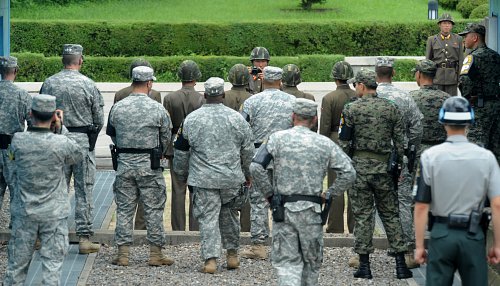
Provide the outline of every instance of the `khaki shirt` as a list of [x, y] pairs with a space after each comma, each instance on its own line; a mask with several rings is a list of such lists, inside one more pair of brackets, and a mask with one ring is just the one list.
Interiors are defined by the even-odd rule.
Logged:
[[458, 81], [458, 77], [464, 57], [464, 52], [462, 40], [462, 37], [456, 34], [451, 33], [448, 37], [444, 38], [440, 33], [429, 37], [426, 44], [426, 59], [432, 60], [434, 62], [439, 66], [434, 79], [434, 83], [440, 85], [457, 85]]
[[340, 120], [341, 114], [345, 104], [355, 100], [356, 96], [355, 92], [347, 85], [339, 85], [336, 90], [329, 93], [323, 97], [321, 106], [320, 129], [320, 134], [325, 136], [336, 142], [337, 142], [338, 138], [338, 129], [340, 124]]
[[[115, 103], [123, 99], [132, 93], [132, 86], [131, 86], [124, 88], [115, 93], [114, 102]], [[161, 93], [153, 89], [152, 89], [148, 96], [154, 100], [161, 104]]]
[[246, 90], [245, 86], [234, 86], [230, 89], [232, 90], [225, 91], [225, 95], [223, 103], [226, 106], [236, 111], [239, 111], [241, 106], [245, 100], [249, 98], [252, 95]]
[[306, 93], [300, 90], [295, 86], [289, 86], [283, 85], [282, 88], [283, 91], [289, 94], [293, 95], [297, 98], [303, 98], [315, 101], [315, 99], [313, 95], [312, 94]]

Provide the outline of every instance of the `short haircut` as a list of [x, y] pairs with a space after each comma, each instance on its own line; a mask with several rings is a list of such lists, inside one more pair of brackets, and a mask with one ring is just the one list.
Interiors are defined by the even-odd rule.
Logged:
[[75, 65], [79, 64], [79, 61], [82, 56], [80, 55], [63, 55], [62, 59], [63, 65], [67, 66], [70, 65]]
[[3, 78], [12, 73], [16, 72], [19, 69], [16, 67], [0, 67], [0, 74], [2, 77]]
[[434, 78], [436, 74], [436, 72], [429, 73], [425, 72], [419, 71], [421, 75], [425, 77], [430, 79], [434, 79]]
[[450, 129], [454, 131], [462, 130], [466, 128], [468, 126], [466, 125], [459, 125], [445, 124], [445, 126], [446, 126]]
[[53, 112], [42, 112], [34, 110], [32, 110], [32, 115], [35, 119], [36, 120], [41, 122], [45, 122], [50, 121], [53, 116], [55, 111]]
[[303, 115], [295, 113], [294, 113], [296, 117], [299, 121], [309, 121], [310, 124], [315, 116], [311, 116]]
[[133, 87], [137, 87], [141, 86], [146, 85], [148, 81], [133, 81], [132, 84]]
[[375, 71], [376, 71], [377, 76], [380, 78], [388, 78], [392, 77], [393, 71], [393, 67], [376, 67]]

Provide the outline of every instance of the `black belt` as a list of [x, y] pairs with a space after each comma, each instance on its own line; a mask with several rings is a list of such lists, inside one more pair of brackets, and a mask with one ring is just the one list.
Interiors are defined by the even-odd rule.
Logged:
[[438, 223], [441, 223], [448, 224], [449, 220], [449, 218], [448, 217], [434, 216], [434, 221]]
[[129, 148], [117, 148], [116, 151], [117, 153], [121, 153], [138, 154], [150, 154], [152, 150], [153, 149], [147, 149]]
[[85, 126], [81, 127], [65, 127], [67, 128], [69, 132], [80, 133], [88, 133], [89, 128], [88, 126]]
[[261, 143], [254, 143], [254, 147], [257, 148], [258, 148], [263, 144]]
[[435, 145], [440, 144], [444, 142], [445, 141], [442, 140], [438, 141], [421, 141], [421, 144], [431, 145]]
[[4, 134], [0, 134], [0, 149], [6, 149], [9, 147], [7, 146], [11, 144], [12, 137], [13, 135]]
[[437, 65], [441, 68], [456, 68], [457, 66], [457, 62], [444, 62]]
[[321, 204], [323, 203], [323, 199], [322, 198], [318, 196], [302, 195], [284, 195], [282, 196], [284, 204], [285, 203], [289, 202], [308, 201], [322, 205]]

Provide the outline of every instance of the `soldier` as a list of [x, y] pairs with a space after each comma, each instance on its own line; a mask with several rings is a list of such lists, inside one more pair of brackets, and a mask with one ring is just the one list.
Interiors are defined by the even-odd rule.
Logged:
[[350, 83], [356, 83], [356, 94], [360, 99], [346, 105], [343, 111], [343, 121], [339, 138], [343, 148], [353, 154], [352, 159], [357, 175], [354, 187], [349, 190], [355, 221], [354, 235], [355, 239], [354, 251], [359, 254], [359, 268], [354, 274], [355, 278], [372, 279], [369, 259], [369, 255], [373, 250], [372, 239], [374, 228], [374, 207], [376, 207], [385, 229], [389, 243], [391, 252], [395, 253], [397, 279], [403, 279], [412, 277], [412, 273], [407, 267], [405, 260], [405, 252], [407, 251], [398, 212], [397, 195], [394, 191], [394, 178], [397, 171], [391, 168], [391, 174], [388, 173], [388, 165], [395, 165], [394, 158], [390, 155], [393, 149], [397, 154], [397, 163], [401, 164], [403, 160], [404, 128], [402, 118], [395, 104], [389, 100], [378, 96], [377, 92], [376, 73], [370, 70], [360, 70]]
[[[34, 96], [31, 108], [31, 113], [33, 125], [25, 132], [19, 132], [14, 135], [9, 152], [10, 157], [16, 169], [16, 191], [17, 195], [13, 200], [17, 207], [12, 208], [12, 234], [8, 247], [8, 263], [3, 285], [24, 285], [33, 254], [35, 241], [38, 237], [41, 241], [40, 257], [42, 264], [42, 285], [59, 285], [63, 261], [69, 247], [68, 240], [68, 218], [71, 208], [68, 195], [68, 190], [65, 181], [64, 166], [68, 163], [73, 164], [83, 160], [83, 154], [80, 145], [68, 137], [53, 133], [61, 133], [61, 123], [59, 118], [56, 114], [56, 98], [49, 95], [42, 94]], [[63, 128], [63, 134], [68, 134], [67, 130]]]
[[418, 62], [415, 69], [414, 68], [416, 82], [421, 89], [413, 91], [409, 93], [416, 103], [419, 109], [424, 116], [422, 120], [423, 132], [422, 141], [417, 153], [417, 157], [416, 161], [418, 162], [422, 151], [434, 145], [440, 144], [446, 140], [446, 134], [437, 119], [438, 111], [446, 99], [451, 96], [447, 93], [442, 91], [433, 85], [433, 79], [436, 74], [437, 66], [435, 63], [429, 60], [423, 60]]
[[[271, 134], [277, 131], [291, 128], [293, 124], [291, 115], [293, 111], [293, 104], [295, 101], [295, 97], [280, 90], [282, 75], [283, 72], [281, 68], [268, 66], [264, 69], [263, 74], [264, 78], [263, 85], [264, 91], [251, 97], [244, 102], [241, 113], [245, 119], [249, 122], [252, 130], [255, 149], [257, 150], [267, 137]], [[243, 251], [241, 254], [242, 257], [253, 259], [267, 259], [267, 252], [264, 244], [269, 235], [268, 212], [268, 203], [259, 190], [259, 186], [254, 184], [253, 188], [250, 192], [251, 216], [251, 237], [252, 245], [250, 250]]]
[[94, 148], [97, 140], [97, 136], [104, 123], [103, 108], [104, 104], [103, 97], [93, 81], [79, 72], [83, 63], [82, 46], [77, 44], [64, 44], [62, 60], [65, 68], [60, 72], [46, 79], [41, 88], [40, 93], [55, 95], [57, 108], [60, 112], [62, 121], [69, 131], [69, 137], [78, 143], [85, 159], [77, 164], [66, 165], [66, 178], [69, 190], [70, 181], [73, 174], [75, 194], [75, 212], [76, 234], [79, 238], [79, 254], [87, 254], [99, 251], [100, 245], [89, 241], [89, 237], [93, 235], [93, 199], [92, 194], [95, 178], [96, 169]]
[[457, 90], [458, 78], [464, 56], [462, 37], [456, 34], [452, 33], [454, 22], [452, 16], [444, 12], [438, 20], [438, 24], [440, 28], [440, 33], [432, 36], [428, 37], [426, 44], [426, 58], [436, 63], [438, 66], [436, 74], [434, 78], [434, 83], [437, 87], [439, 89], [448, 93], [453, 96], [457, 95]]
[[[427, 285], [452, 285], [455, 272], [459, 272], [463, 285], [488, 285], [488, 269], [485, 251], [485, 234], [481, 228], [485, 222], [488, 226], [490, 221], [482, 219], [484, 203], [487, 196], [491, 201], [492, 215], [494, 230], [493, 244], [488, 254], [488, 261], [495, 264], [500, 263], [500, 247], [499, 243], [500, 231], [500, 171], [498, 163], [491, 152], [468, 141], [466, 137], [466, 127], [474, 122], [474, 113], [468, 101], [462, 97], [451, 97], [445, 101], [439, 113], [439, 122], [444, 125], [447, 135], [446, 142], [432, 147], [424, 151], [421, 158], [421, 171], [415, 198], [415, 229], [417, 246], [415, 259], [420, 263], [427, 262], [426, 281]], [[424, 244], [425, 228], [429, 221], [430, 237], [428, 243], [428, 260]], [[432, 217], [428, 222], [429, 211]]]
[[235, 269], [239, 267], [238, 255], [240, 226], [238, 219], [238, 211], [246, 201], [248, 194], [244, 194], [242, 184], [246, 181], [247, 186], [251, 184], [249, 168], [254, 151], [251, 136], [251, 130], [247, 122], [235, 111], [223, 105], [224, 89], [224, 80], [212, 77], [205, 82], [205, 94], [206, 104], [187, 116], [175, 144], [174, 170], [183, 181], [187, 180], [189, 185], [193, 186], [194, 200], [194, 213], [199, 222], [200, 227], [201, 255], [205, 262], [201, 272], [212, 274], [216, 272], [217, 266], [216, 259], [220, 256], [221, 235], [223, 248], [227, 249], [227, 269]]
[[315, 101], [314, 95], [298, 90], [297, 85], [301, 84], [301, 75], [300, 70], [297, 65], [293, 64], [288, 64], [283, 67], [283, 81], [282, 90], [287, 93], [293, 95], [297, 98], [305, 98], [310, 100]]
[[392, 83], [392, 78], [395, 74], [393, 67], [393, 59], [386, 57], [378, 57], [376, 64], [377, 83], [379, 82], [377, 89], [378, 96], [393, 101], [403, 117], [404, 139], [405, 157], [401, 172], [402, 180], [400, 180], [397, 186], [400, 217], [403, 229], [404, 237], [408, 248], [408, 252], [406, 256], [406, 263], [411, 269], [420, 266], [414, 262], [413, 254], [415, 247], [413, 221], [412, 214], [413, 201], [412, 194], [413, 178], [412, 174], [415, 168], [415, 163], [416, 153], [419, 147], [423, 131], [421, 121], [423, 116], [415, 102], [408, 93], [395, 87]]
[[[202, 106], [203, 102], [203, 97], [199, 92], [195, 91], [194, 87], [202, 75], [197, 64], [193, 61], [187, 60], [180, 64], [177, 74], [182, 83], [182, 88], [174, 92], [167, 94], [164, 99], [163, 105], [170, 114], [173, 126], [172, 131], [172, 136], [176, 135], [182, 123], [188, 114]], [[173, 148], [170, 144], [166, 154], [169, 161], [169, 165], [171, 178], [172, 191], [171, 214], [171, 220], [172, 230], [177, 231], [184, 231], [186, 227], [186, 212], [185, 208], [186, 194], [186, 185], [184, 181], [178, 179], [176, 173], [172, 170], [174, 152]], [[189, 197], [189, 231], [197, 231], [199, 227], [197, 222], [193, 215], [192, 195], [190, 192]]]
[[[228, 77], [228, 81], [231, 82], [232, 86], [231, 90], [225, 91], [225, 96], [223, 101], [224, 105], [229, 107], [236, 111], [239, 111], [244, 101], [252, 95], [245, 88], [248, 83], [250, 78], [250, 74], [246, 66], [242, 64], [236, 64], [230, 69]], [[248, 201], [243, 207], [240, 212], [240, 216], [241, 232], [250, 232], [250, 204]]]
[[163, 216], [166, 199], [166, 189], [164, 177], [160, 165], [160, 160], [171, 141], [171, 121], [169, 116], [162, 105], [148, 97], [155, 79], [152, 68], [140, 66], [133, 69], [132, 74], [132, 92], [129, 96], [115, 104], [110, 112], [109, 121], [106, 132], [116, 145], [116, 150], [118, 154], [116, 176], [113, 190], [117, 207], [117, 220], [115, 232], [115, 241], [118, 246], [118, 256], [111, 262], [116, 265], [127, 266], [129, 262], [129, 247], [133, 241], [133, 234], [132, 219], [139, 200], [143, 203], [145, 212], [147, 235], [147, 239], [150, 245], [149, 266], [171, 265], [175, 262], [162, 254], [161, 249], [165, 242], [163, 223]]
[[[139, 230], [146, 230], [146, 225], [144, 219], [144, 209], [143, 204], [139, 201], [138, 205], [135, 218], [134, 229]], [[123, 99], [132, 93], [133, 88], [131, 84], [130, 86], [122, 89], [115, 93], [114, 104]], [[144, 59], [140, 58], [133, 61], [130, 66], [130, 78], [132, 78], [132, 71], [135, 67], [140, 66], [146, 66], [152, 68], [151, 64]], [[156, 101], [161, 104], [161, 96], [160, 92], [156, 91], [153, 88], [148, 96]]]
[[252, 64], [252, 67], [248, 67], [250, 73], [252, 77], [249, 82], [248, 91], [252, 94], [259, 93], [263, 91], [263, 87], [262, 83], [263, 79], [263, 69], [268, 66], [270, 59], [270, 55], [267, 49], [263, 47], [255, 47], [252, 51], [250, 56], [250, 60]]
[[469, 140], [474, 143], [479, 144], [493, 151], [498, 160], [500, 160], [500, 88], [499, 84], [500, 80], [500, 55], [485, 45], [485, 35], [486, 31], [484, 26], [479, 24], [468, 24], [464, 32], [458, 33], [464, 37], [464, 44], [466, 48], [471, 50], [464, 61], [463, 67], [460, 76], [459, 86], [462, 96], [469, 100], [475, 111], [475, 123], [470, 129], [468, 136]]
[[14, 133], [24, 131], [26, 120], [30, 126], [29, 110], [31, 106], [31, 97], [27, 91], [21, 89], [13, 84], [19, 69], [16, 57], [0, 57], [0, 74], [1, 78], [0, 85], [0, 150], [1, 155], [0, 162], [0, 209], [1, 209], [6, 189], [8, 186], [10, 194], [11, 201], [15, 184], [15, 166], [12, 161], [8, 159], [8, 146], [10, 145], [12, 137]]
[[[329, 93], [323, 97], [321, 106], [320, 129], [320, 134], [329, 138], [338, 145], [338, 133], [341, 115], [344, 105], [355, 100], [356, 96], [355, 91], [350, 88], [346, 81], [354, 76], [351, 65], [347, 62], [343, 61], [339, 61], [332, 67], [332, 77], [335, 81], [336, 86], [336, 90]], [[326, 231], [328, 233], [344, 233], [344, 211], [345, 203], [344, 194], [332, 200]], [[348, 200], [347, 215], [347, 224], [349, 233], [353, 233], [354, 221], [352, 213], [352, 209], [350, 200]], [[327, 180], [328, 185], [332, 185], [335, 179], [336, 173], [329, 169]]]
[[[263, 186], [259, 190], [271, 203], [274, 210], [276, 206], [272, 203], [281, 199], [279, 206], [282, 211], [281, 218], [277, 211], [273, 211], [273, 223], [272, 264], [277, 272], [279, 285], [318, 285], [319, 270], [323, 260], [323, 236], [321, 212], [322, 199], [323, 180], [328, 169], [335, 170], [339, 175], [335, 183], [330, 186], [328, 191], [338, 195], [346, 191], [355, 180], [356, 175], [348, 157], [337, 145], [330, 140], [310, 130], [317, 120], [317, 104], [311, 100], [300, 98], [295, 101], [293, 109], [294, 128], [273, 133], [267, 142], [262, 144], [253, 160], [251, 167], [252, 174], [259, 186]], [[266, 169], [272, 160], [273, 180], [270, 181]]]

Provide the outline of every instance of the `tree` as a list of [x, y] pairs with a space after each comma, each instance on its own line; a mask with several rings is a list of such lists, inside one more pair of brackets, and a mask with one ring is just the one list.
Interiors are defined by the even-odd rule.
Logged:
[[301, 2], [300, 6], [305, 10], [311, 10], [312, 6], [312, 5], [317, 3], [319, 4], [323, 4], [327, 1], [325, 0], [301, 0]]

